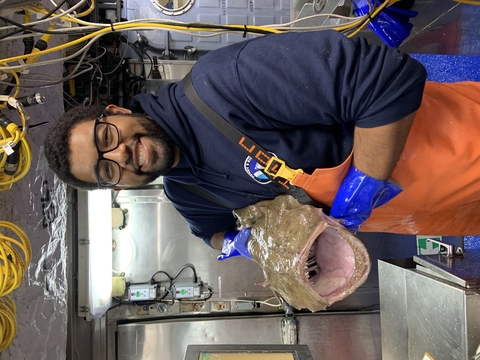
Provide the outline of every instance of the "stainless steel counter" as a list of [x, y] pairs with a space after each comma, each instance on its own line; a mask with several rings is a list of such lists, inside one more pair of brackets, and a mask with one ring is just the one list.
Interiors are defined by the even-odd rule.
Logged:
[[[411, 260], [391, 260], [379, 261], [379, 274], [382, 346], [383, 359], [423, 359], [426, 353], [436, 360], [468, 360], [474, 358], [480, 347], [480, 289], [477, 281], [480, 277], [480, 272], [475, 272], [478, 268], [479, 254], [466, 252], [464, 258], [446, 260], [440, 255], [423, 257], [415, 262]], [[470, 280], [471, 286], [457, 284], [462, 280], [452, 281], [458, 274], [459, 269], [469, 272], [464, 279]], [[435, 269], [435, 263], [450, 264], [441, 268]], [[445, 271], [451, 275], [445, 277]]]

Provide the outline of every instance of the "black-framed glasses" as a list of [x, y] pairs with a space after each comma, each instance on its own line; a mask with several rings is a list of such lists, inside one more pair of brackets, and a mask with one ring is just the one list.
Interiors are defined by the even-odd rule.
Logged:
[[99, 187], [112, 187], [116, 185], [120, 182], [122, 171], [120, 165], [115, 161], [104, 158], [104, 154], [114, 150], [119, 146], [119, 132], [117, 127], [110, 123], [101, 120], [109, 114], [104, 110], [101, 115], [95, 120], [94, 129], [94, 140], [98, 155], [98, 159], [96, 169], [96, 176]]

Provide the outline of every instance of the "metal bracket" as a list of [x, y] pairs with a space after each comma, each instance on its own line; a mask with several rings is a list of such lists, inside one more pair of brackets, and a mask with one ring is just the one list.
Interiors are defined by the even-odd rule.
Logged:
[[297, 323], [296, 319], [292, 316], [290, 317], [286, 317], [281, 320], [282, 342], [282, 344], [287, 345], [296, 345], [298, 342], [298, 330]]
[[455, 248], [455, 246], [454, 245], [445, 243], [434, 239], [429, 238], [425, 241], [433, 243], [438, 245], [440, 249], [439, 253], [444, 256], [449, 258], [463, 256], [463, 249], [460, 247]]
[[281, 326], [282, 344], [287, 345], [294, 345], [298, 344], [298, 324], [294, 316], [294, 311], [293, 307], [287, 304], [285, 308], [285, 317], [281, 321]]

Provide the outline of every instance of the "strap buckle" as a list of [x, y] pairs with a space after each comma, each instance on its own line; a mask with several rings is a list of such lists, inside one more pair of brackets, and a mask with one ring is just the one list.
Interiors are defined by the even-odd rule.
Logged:
[[274, 178], [279, 177], [289, 181], [291, 183], [299, 173], [304, 173], [303, 169], [293, 169], [289, 168], [283, 160], [275, 157], [271, 157], [268, 161], [264, 170], [263, 171], [268, 175]]

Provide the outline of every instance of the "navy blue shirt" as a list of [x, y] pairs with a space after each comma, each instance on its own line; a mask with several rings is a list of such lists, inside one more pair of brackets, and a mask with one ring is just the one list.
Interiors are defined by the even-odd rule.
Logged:
[[[343, 162], [352, 150], [354, 127], [375, 127], [397, 121], [417, 110], [421, 102], [426, 74], [420, 63], [395, 49], [383, 45], [370, 46], [363, 37], [350, 39], [334, 31], [296, 32], [260, 37], [212, 51], [198, 60], [192, 70], [193, 86], [203, 101], [213, 110], [262, 147], [285, 161], [291, 168], [301, 168], [305, 171], [336, 166]], [[160, 88], [156, 95], [144, 94], [136, 96], [132, 105], [133, 111], [143, 111], [159, 123], [179, 147], [181, 152], [180, 163], [164, 175], [164, 190], [175, 207], [187, 220], [193, 233], [209, 244], [213, 234], [233, 228], [236, 223], [230, 208], [241, 208], [265, 199], [271, 199], [282, 191], [265, 178], [254, 161], [203, 117], [187, 98], [181, 81]], [[192, 184], [202, 189], [230, 207], [223, 206], [185, 189], [181, 184]]]

